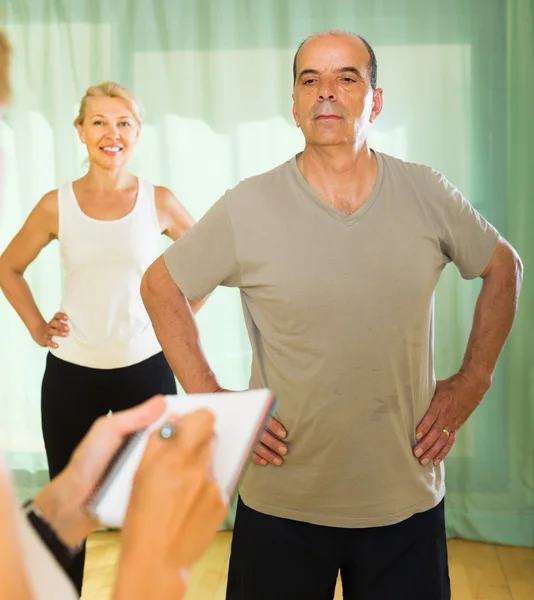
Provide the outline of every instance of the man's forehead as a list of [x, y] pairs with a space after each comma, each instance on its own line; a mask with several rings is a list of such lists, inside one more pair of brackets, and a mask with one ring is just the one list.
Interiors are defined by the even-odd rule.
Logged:
[[350, 67], [356, 68], [360, 71], [366, 70], [369, 62], [369, 54], [365, 46], [360, 39], [350, 36], [320, 36], [307, 40], [300, 50], [297, 57], [297, 71], [299, 72], [305, 69], [311, 69], [319, 71], [335, 70]]
[[320, 68], [316, 66], [314, 67], [301, 65], [297, 73], [299, 75], [305, 73], [316, 73], [321, 74], [325, 73], [332, 74], [341, 74], [351, 72], [363, 75], [367, 73], [367, 68], [364, 66], [358, 67], [354, 65], [349, 64], [345, 64], [342, 66], [329, 66]]

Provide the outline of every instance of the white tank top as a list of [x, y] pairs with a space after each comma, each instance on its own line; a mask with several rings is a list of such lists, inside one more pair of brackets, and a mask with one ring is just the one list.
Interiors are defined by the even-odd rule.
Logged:
[[160, 254], [160, 230], [155, 203], [154, 186], [140, 179], [137, 200], [131, 212], [122, 218], [111, 221], [103, 221], [89, 217], [81, 209], [74, 194], [72, 183], [65, 184], [58, 191], [60, 252], [64, 269], [64, 287], [61, 311], [67, 314], [70, 330], [67, 337], [54, 337], [60, 348], [50, 350], [56, 357], [75, 364], [92, 368], [107, 369], [129, 366], [140, 362], [162, 351], [142, 301], [140, 293], [141, 278], [148, 267]]

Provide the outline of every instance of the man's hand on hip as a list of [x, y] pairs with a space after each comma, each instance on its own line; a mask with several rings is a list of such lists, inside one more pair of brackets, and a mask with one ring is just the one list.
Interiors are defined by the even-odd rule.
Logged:
[[[252, 456], [253, 462], [258, 465], [264, 466], [270, 464], [277, 466], [281, 465], [283, 461], [282, 456], [286, 455], [288, 450], [286, 445], [280, 441], [287, 436], [287, 432], [283, 426], [272, 417], [256, 448]], [[214, 393], [221, 393], [230, 392], [226, 388], [219, 387]]]
[[416, 429], [416, 438], [418, 442], [414, 449], [414, 455], [419, 459], [421, 464], [425, 465], [432, 461], [437, 465], [447, 456], [454, 443], [457, 431], [465, 422], [481, 401], [487, 389], [472, 381], [460, 372], [445, 380], [437, 381], [435, 393], [424, 417]]
[[279, 440], [286, 437], [287, 433], [284, 427], [276, 420], [272, 418], [257, 447], [253, 455], [253, 462], [258, 465], [266, 465], [269, 463], [279, 467], [282, 463], [282, 456], [287, 455], [287, 446]]

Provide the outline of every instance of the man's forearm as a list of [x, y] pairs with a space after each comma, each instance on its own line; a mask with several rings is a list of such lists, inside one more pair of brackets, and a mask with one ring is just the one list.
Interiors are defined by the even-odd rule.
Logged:
[[476, 305], [473, 324], [462, 366], [460, 372], [476, 385], [489, 388], [497, 361], [511, 329], [515, 317], [522, 280], [522, 267], [520, 259], [510, 247], [506, 245], [497, 249], [495, 262], [483, 277], [483, 285]]
[[172, 280], [161, 257], [148, 270], [143, 279], [141, 287], [142, 298], [153, 325], [156, 334], [168, 361], [173, 371], [186, 393], [200, 393], [213, 392], [221, 388], [209, 366], [200, 344], [199, 333], [189, 302]]

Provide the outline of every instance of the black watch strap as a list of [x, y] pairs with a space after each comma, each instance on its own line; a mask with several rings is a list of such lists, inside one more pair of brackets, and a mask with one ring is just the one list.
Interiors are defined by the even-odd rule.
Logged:
[[83, 546], [83, 544], [76, 548], [71, 548], [63, 543], [58, 537], [37, 507], [33, 504], [33, 500], [29, 500], [23, 506], [24, 512], [28, 521], [46, 546], [65, 571], [70, 567], [74, 558], [80, 551]]

